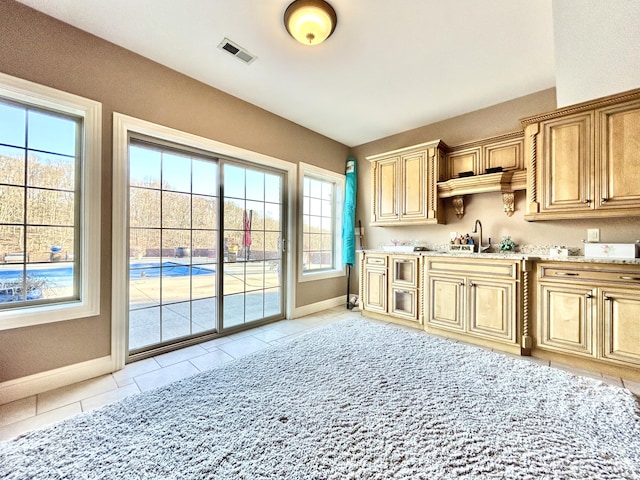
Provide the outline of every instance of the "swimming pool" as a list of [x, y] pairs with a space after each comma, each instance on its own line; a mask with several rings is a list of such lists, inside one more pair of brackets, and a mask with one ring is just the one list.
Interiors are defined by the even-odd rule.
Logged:
[[[215, 274], [214, 265], [198, 266], [185, 265], [173, 262], [150, 262], [148, 263], [137, 263], [130, 265], [130, 279], [134, 280], [143, 278], [174, 277], [209, 275]], [[36, 279], [45, 281], [46, 288], [64, 289], [73, 287], [73, 265], [66, 265], [44, 264], [46, 265], [28, 266], [27, 275]], [[0, 303], [19, 300], [22, 288], [21, 284], [22, 270], [11, 264], [10, 268], [0, 268]], [[42, 290], [34, 289], [27, 294], [28, 300], [42, 298]], [[6, 265], [2, 267], [10, 267]]]
[[164, 277], [178, 277], [191, 275], [194, 276], [211, 274], [215, 273], [214, 265], [201, 266], [193, 265], [185, 265], [173, 262], [165, 262], [157, 263], [139, 263], [130, 265], [130, 279], [137, 279], [147, 277], [158, 277], [161, 275]]

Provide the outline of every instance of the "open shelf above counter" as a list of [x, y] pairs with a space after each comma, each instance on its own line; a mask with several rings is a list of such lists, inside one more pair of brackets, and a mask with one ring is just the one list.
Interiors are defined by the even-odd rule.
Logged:
[[526, 170], [518, 170], [516, 171], [509, 171], [451, 179], [437, 184], [438, 194], [439, 198], [449, 198], [453, 197], [453, 202], [456, 214], [461, 219], [464, 215], [464, 195], [494, 192], [501, 192], [503, 201], [504, 211], [510, 217], [514, 212], [514, 192], [520, 190], [525, 190], [527, 181]]

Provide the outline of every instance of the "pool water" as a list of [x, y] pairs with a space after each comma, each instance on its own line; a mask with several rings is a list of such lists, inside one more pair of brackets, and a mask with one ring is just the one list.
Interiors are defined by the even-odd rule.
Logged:
[[[135, 280], [147, 277], [156, 278], [160, 276], [167, 277], [179, 277], [191, 275], [201, 275], [214, 274], [215, 270], [211, 264], [204, 267], [185, 265], [173, 262], [166, 262], [156, 263], [137, 263], [130, 266], [130, 278]], [[46, 268], [28, 268], [27, 275], [46, 281], [46, 286], [50, 288], [71, 288], [73, 284], [73, 266], [68, 265], [58, 266], [47, 265]], [[16, 288], [15, 282], [22, 277], [22, 269], [14, 268], [10, 270], [0, 269], [0, 303], [19, 300], [22, 287]], [[38, 289], [27, 294], [28, 300], [42, 298], [42, 292]]]
[[216, 272], [212, 265], [206, 267], [193, 266], [180, 264], [173, 262], [164, 262], [162, 263], [144, 263], [134, 264], [130, 266], [130, 279], [137, 279], [147, 277], [158, 277], [161, 275], [164, 277], [176, 277], [187, 276], [190, 274], [194, 276], [212, 274]]

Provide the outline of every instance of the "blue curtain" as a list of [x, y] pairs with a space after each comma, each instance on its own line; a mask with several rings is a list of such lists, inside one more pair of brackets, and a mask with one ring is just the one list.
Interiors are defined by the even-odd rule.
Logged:
[[342, 243], [343, 247], [342, 256], [344, 265], [355, 265], [355, 219], [356, 197], [357, 184], [356, 161], [354, 157], [348, 157], [346, 164], [346, 179], [345, 188], [344, 209], [342, 223]]

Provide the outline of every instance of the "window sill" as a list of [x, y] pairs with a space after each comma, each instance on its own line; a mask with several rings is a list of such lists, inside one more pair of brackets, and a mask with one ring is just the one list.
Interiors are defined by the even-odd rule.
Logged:
[[78, 301], [58, 304], [27, 307], [20, 309], [4, 311], [0, 312], [0, 331], [43, 324], [78, 319], [98, 315], [100, 312], [98, 299], [94, 299], [93, 301], [85, 302]]
[[344, 268], [337, 269], [315, 272], [303, 272], [298, 276], [298, 280], [300, 283], [314, 281], [336, 278], [345, 277], [346, 273]]

